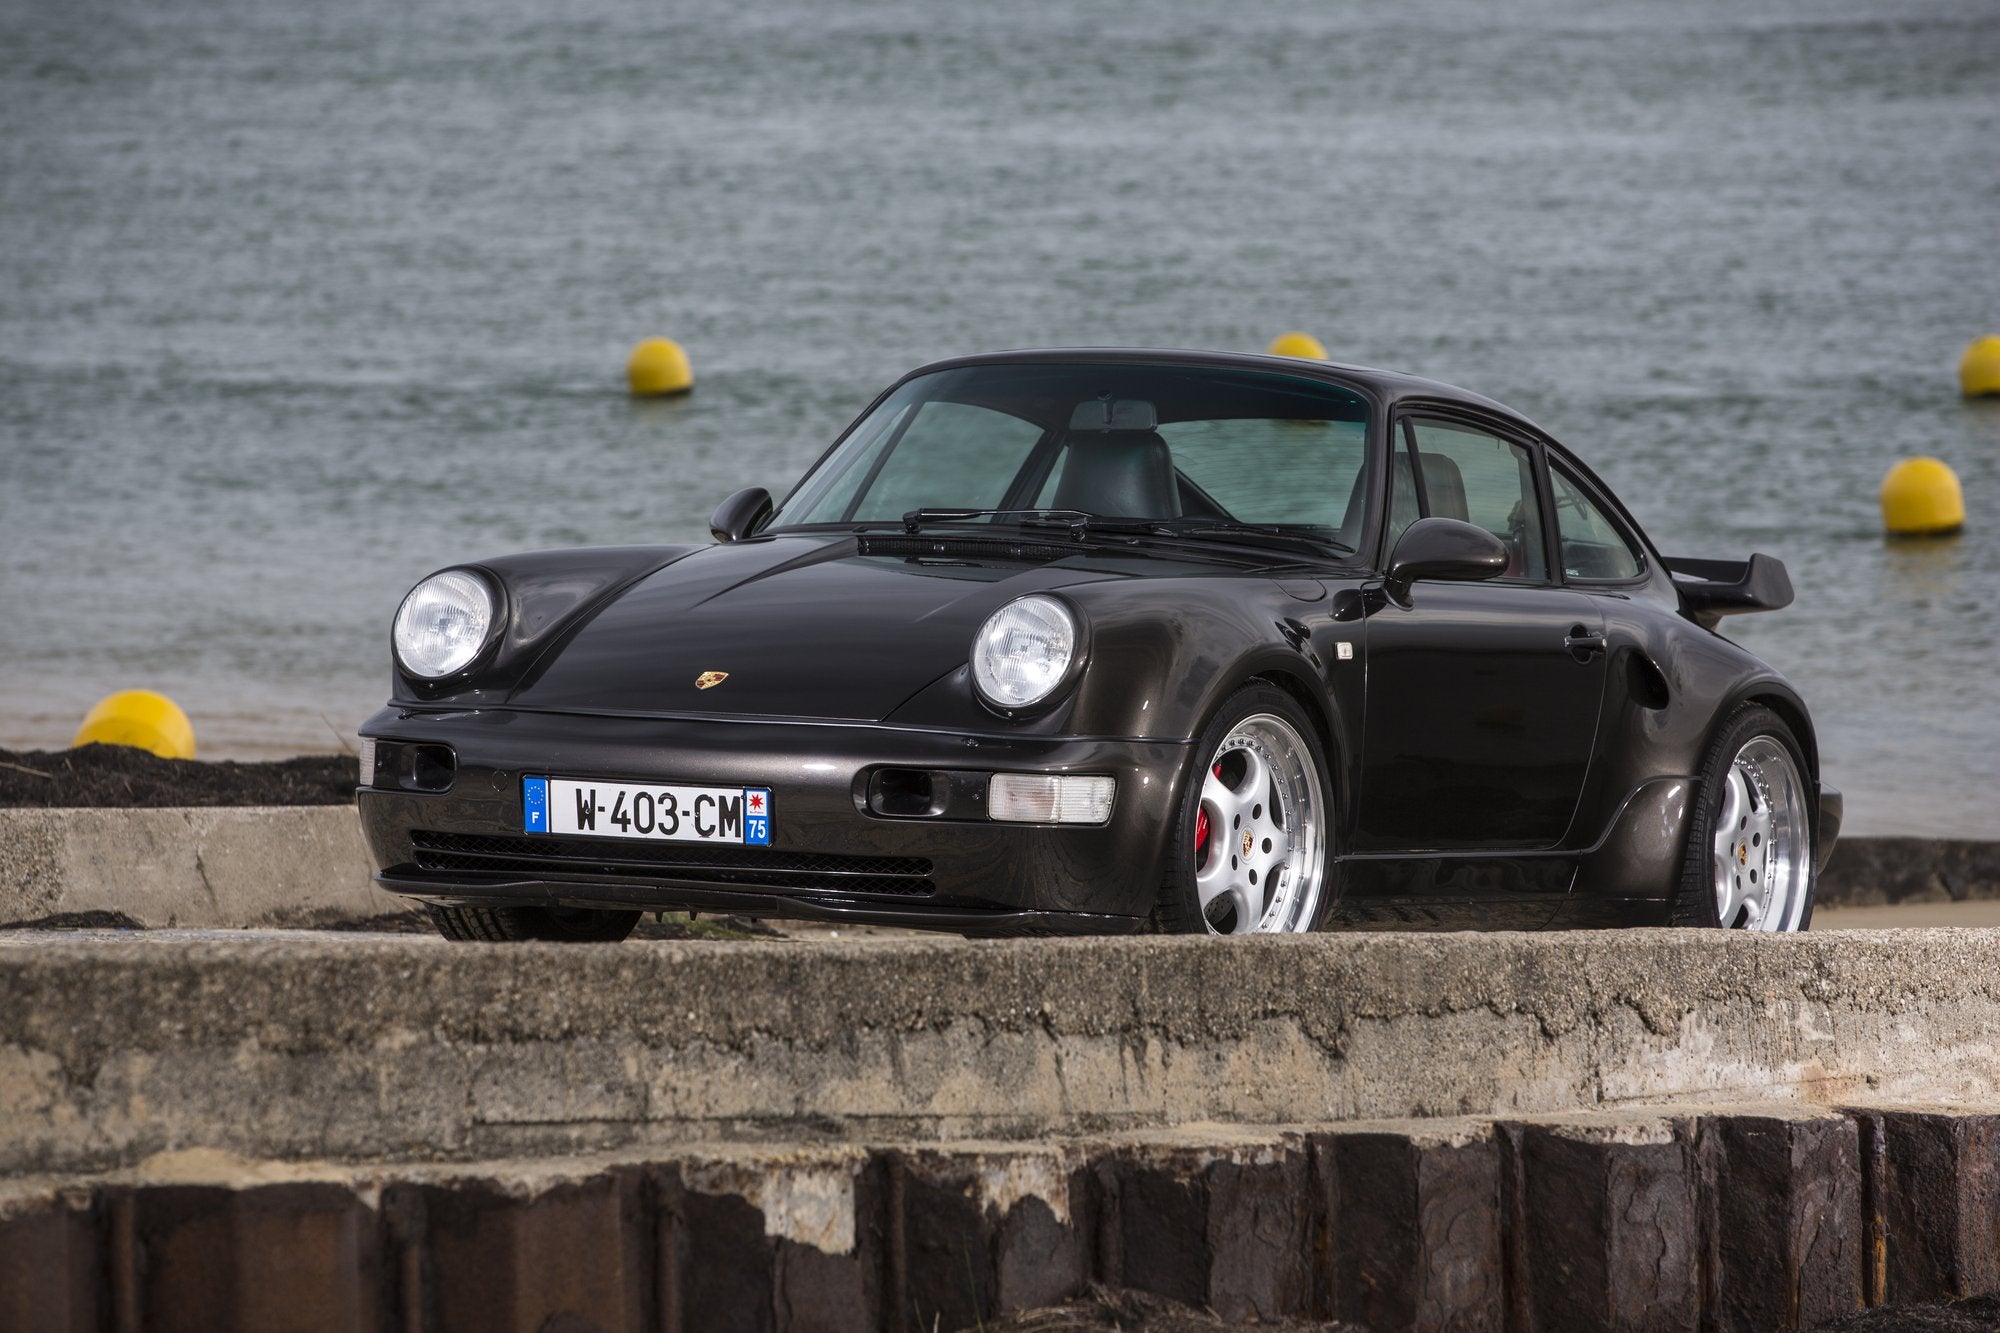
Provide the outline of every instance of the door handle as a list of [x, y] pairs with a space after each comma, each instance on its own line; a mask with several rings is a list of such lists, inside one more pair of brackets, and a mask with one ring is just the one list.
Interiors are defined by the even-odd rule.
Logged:
[[1592, 654], [1606, 652], [1608, 648], [1608, 640], [1606, 635], [1602, 633], [1591, 634], [1584, 625], [1574, 625], [1564, 641], [1565, 648], [1580, 661], [1586, 661]]

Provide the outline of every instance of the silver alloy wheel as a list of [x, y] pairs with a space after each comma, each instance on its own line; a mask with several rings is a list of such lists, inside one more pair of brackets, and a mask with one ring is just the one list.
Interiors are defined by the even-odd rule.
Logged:
[[1245, 717], [1223, 739], [1205, 769], [1195, 828], [1195, 886], [1201, 914], [1212, 934], [1303, 932], [1312, 929], [1324, 880], [1326, 819], [1319, 776], [1308, 745], [1287, 720], [1268, 712]]
[[1806, 904], [1810, 878], [1810, 835], [1804, 785], [1788, 747], [1769, 735], [1757, 735], [1742, 745], [1724, 775], [1724, 793], [1713, 826], [1713, 884], [1720, 926], [1767, 931], [1797, 931]]

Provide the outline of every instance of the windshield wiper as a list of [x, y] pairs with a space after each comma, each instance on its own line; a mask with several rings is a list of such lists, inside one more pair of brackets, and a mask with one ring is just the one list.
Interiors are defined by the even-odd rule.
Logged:
[[1273, 526], [1245, 524], [1201, 524], [1190, 526], [1175, 526], [1169, 529], [1173, 534], [1200, 539], [1254, 539], [1263, 543], [1279, 543], [1318, 554], [1334, 553], [1353, 554], [1354, 548], [1335, 539]]
[[1057, 527], [1066, 530], [1074, 541], [1091, 534], [1242, 541], [1249, 545], [1279, 545], [1317, 555], [1353, 553], [1353, 548], [1334, 539], [1273, 526], [1234, 523], [1192, 522], [1143, 518], [1111, 517], [1074, 509], [987, 509], [927, 507], [906, 512], [901, 518], [905, 532], [914, 536], [929, 522], [962, 522], [984, 519], [1011, 519], [1023, 527]]
[[1071, 509], [989, 509], [925, 507], [903, 513], [901, 521], [906, 533], [916, 535], [926, 523], [966, 521], [995, 518], [1013, 518], [1028, 522], [1042, 520], [1067, 526], [1090, 520], [1091, 516], [1083, 511]]

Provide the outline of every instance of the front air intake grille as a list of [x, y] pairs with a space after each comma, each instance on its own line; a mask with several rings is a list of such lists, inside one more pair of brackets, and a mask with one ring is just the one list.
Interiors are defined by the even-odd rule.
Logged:
[[418, 830], [411, 834], [416, 866], [427, 871], [536, 876], [546, 874], [616, 880], [659, 881], [902, 896], [928, 896], [935, 892], [929, 859], [801, 853], [756, 848], [680, 843], [466, 835]]

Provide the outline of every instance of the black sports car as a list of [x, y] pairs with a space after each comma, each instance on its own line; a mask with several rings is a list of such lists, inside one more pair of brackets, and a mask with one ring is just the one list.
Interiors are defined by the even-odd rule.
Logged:
[[1780, 562], [1664, 559], [1592, 473], [1545, 433], [1489, 399], [1420, 378], [1318, 362], [1208, 353], [1094, 350], [1021, 352], [937, 362], [882, 394], [776, 507], [762, 488], [731, 495], [710, 520], [715, 543], [545, 551], [454, 566], [420, 582], [394, 618], [394, 700], [366, 723], [359, 811], [385, 887], [427, 902], [442, 933], [457, 939], [618, 939], [649, 909], [678, 909], [898, 924], [985, 934], [1130, 931], [1297, 932], [1337, 923], [1519, 927], [1639, 923], [1801, 930], [1842, 815], [1841, 796], [1822, 782], [1810, 714], [1792, 686], [1714, 629], [1721, 615], [1786, 606], [1792, 591]]

